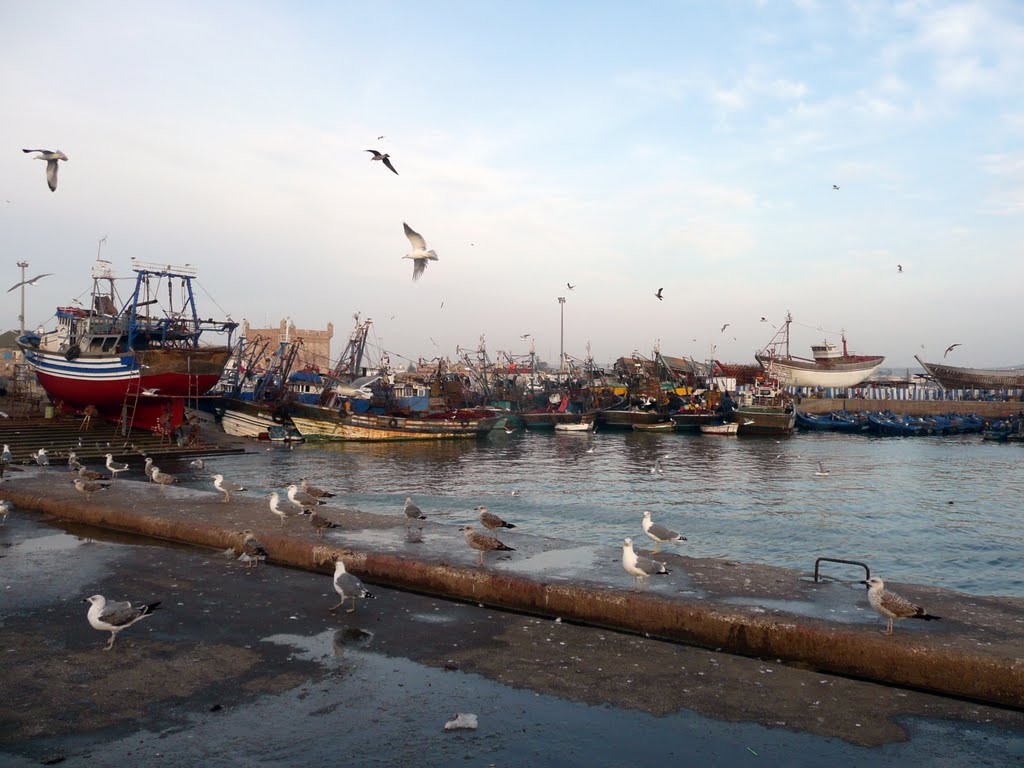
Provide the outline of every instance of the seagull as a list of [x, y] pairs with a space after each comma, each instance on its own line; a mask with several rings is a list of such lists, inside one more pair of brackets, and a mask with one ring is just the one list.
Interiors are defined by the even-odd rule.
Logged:
[[74, 483], [76, 490], [85, 495], [90, 502], [93, 494], [98, 491], [103, 490], [109, 487], [109, 483], [103, 482], [95, 482], [87, 481], [81, 478], [75, 478], [72, 482]]
[[368, 591], [357, 577], [347, 572], [343, 561], [339, 558], [336, 562], [333, 582], [335, 590], [342, 599], [328, 610], [334, 611], [343, 605], [346, 599], [352, 598], [352, 608], [346, 610], [350, 613], [355, 612], [356, 598], [375, 598], [373, 594]]
[[43, 277], [50, 276], [55, 273], [42, 273], [30, 279], [19, 282], [9, 288], [7, 292], [11, 292], [17, 288], [24, 285], [35, 285], [35, 283]]
[[427, 519], [418, 506], [412, 502], [411, 497], [407, 495], [405, 502], [404, 509], [404, 513], [407, 517], [410, 525], [413, 520], [423, 520]]
[[276, 491], [270, 493], [269, 502], [270, 510], [280, 518], [282, 527], [285, 523], [287, 518], [302, 514], [302, 512], [294, 512], [290, 509], [282, 509], [278, 506], [280, 501], [280, 497]]
[[307, 479], [303, 478], [300, 483], [299, 489], [304, 492], [316, 498], [333, 498], [336, 494], [330, 492], [311, 485], [309, 483]]
[[118, 463], [113, 461], [113, 457], [111, 453], [106, 453], [106, 467], [111, 473], [111, 480], [116, 479], [116, 475], [120, 472], [127, 471], [130, 466], [126, 463]]
[[46, 449], [40, 448], [33, 456], [37, 464], [42, 467], [46, 467], [49, 466], [49, 459], [46, 453]]
[[524, 340], [532, 336], [532, 334], [528, 333], [520, 335], [520, 339]]
[[634, 578], [633, 591], [638, 591], [638, 583], [641, 588], [650, 575], [666, 575], [672, 572], [664, 564], [648, 558], [639, 556], [634, 552], [632, 539], [628, 537], [624, 539], [622, 558], [623, 569]]
[[37, 153], [35, 159], [45, 160], [47, 162], [46, 171], [46, 176], [48, 185], [51, 192], [56, 191], [57, 186], [58, 160], [68, 161], [68, 157], [60, 150], [55, 151], [39, 149], [23, 149], [23, 153]]
[[0, 500], [0, 525], [5, 524], [7, 518], [12, 508], [12, 503], [8, 500]]
[[485, 551], [516, 551], [501, 542], [495, 537], [487, 536], [481, 533], [476, 532], [472, 526], [465, 526], [461, 529], [464, 533], [466, 542], [470, 547], [479, 551], [479, 560], [478, 565], [483, 567], [483, 559]]
[[79, 465], [78, 472], [79, 478], [85, 481], [90, 482], [102, 480], [107, 480], [106, 476], [99, 472], [90, 470], [84, 466]]
[[824, 468], [823, 464], [820, 460], [818, 463], [818, 470], [815, 474], [820, 477], [829, 476], [829, 471]]
[[646, 534], [651, 540], [655, 542], [655, 547], [652, 553], [658, 553], [661, 543], [665, 543], [683, 541], [687, 541], [686, 537], [661, 525], [652, 522], [650, 511], [644, 511], [643, 515], [642, 526]]
[[144, 472], [151, 482], [154, 482], [153, 478], [153, 474], [158, 468], [154, 464], [152, 458], [146, 456], [145, 461]]
[[720, 332], [724, 332], [727, 327], [729, 327], [730, 323], [726, 323], [721, 327]]
[[152, 473], [151, 477], [152, 481], [158, 484], [163, 485], [173, 484], [177, 482], [177, 478], [174, 476], [163, 472], [158, 468], [154, 466], [152, 469]]
[[839, 190], [840, 188], [838, 185], [834, 184], [832, 186], [833, 190]]
[[103, 650], [110, 650], [114, 643], [117, 633], [125, 629], [141, 619], [151, 614], [160, 605], [160, 601], [137, 607], [132, 606], [131, 602], [109, 602], [100, 594], [82, 600], [91, 604], [87, 614], [88, 622], [94, 629], [111, 632], [111, 638]]
[[495, 531], [500, 528], [515, 528], [516, 526], [503, 520], [497, 515], [488, 511], [487, 506], [481, 506], [477, 508], [480, 514], [480, 521], [484, 527], [493, 533]]
[[382, 161], [387, 168], [397, 175], [399, 174], [394, 168], [389, 159], [389, 154], [382, 154], [374, 149], [364, 150], [373, 154], [371, 161]]
[[898, 268], [898, 272], [901, 273], [903, 272], [903, 269], [901, 264], [898, 264], [897, 266]]
[[190, 462], [189, 467], [196, 470], [205, 470], [205, 463], [203, 459], [197, 458]]
[[947, 348], [944, 353], [944, 359], [948, 353], [954, 349], [954, 348], [963, 345], [960, 343], [954, 343]]
[[574, 290], [575, 286], [574, 287], [571, 283], [567, 282], [567, 286], [568, 290]]
[[925, 620], [939, 620], [940, 617], [928, 614], [924, 609], [913, 604], [904, 598], [894, 593], [884, 590], [884, 581], [880, 578], [874, 577], [868, 580], [860, 582], [869, 587], [868, 597], [871, 607], [882, 616], [887, 619], [887, 626], [886, 635], [893, 635], [893, 619], [914, 618]]
[[250, 529], [243, 531], [243, 539], [242, 550], [238, 558], [241, 561], [246, 563], [248, 568], [253, 568], [258, 567], [259, 561], [267, 559], [268, 554], [265, 548], [256, 538]]
[[663, 474], [663, 470], [660, 458], [656, 458], [655, 462], [652, 468], [649, 470], [651, 474]]
[[4, 444], [2, 454], [0, 454], [0, 462], [7, 464], [12, 463], [13, 457], [8, 444]]
[[403, 222], [404, 231], [412, 246], [410, 253], [402, 257], [404, 259], [410, 259], [414, 261], [413, 281], [417, 281], [421, 276], [425, 270], [428, 261], [437, 261], [438, 257], [435, 251], [427, 249], [424, 238]]
[[300, 508], [303, 514], [313, 507], [327, 503], [309, 494], [299, 490], [298, 486], [293, 484], [288, 487], [287, 492], [288, 500], [294, 505]]
[[247, 489], [241, 485], [230, 481], [225, 481], [223, 475], [218, 473], [213, 475], [214, 485], [216, 489], [224, 494], [224, 498], [222, 499], [222, 503], [226, 503], [230, 501], [232, 492], [237, 492], [246, 491]]
[[82, 465], [78, 459], [75, 451], [69, 451], [67, 462], [69, 467], [73, 471], [77, 471], [81, 469]]
[[310, 515], [310, 523], [315, 528], [318, 538], [322, 538], [325, 530], [341, 527], [336, 523], [319, 514], [314, 509]]
[[387, 137], [383, 135], [381, 135], [377, 137], [377, 140], [381, 140]]
[[664, 289], [663, 288], [659, 288], [655, 294], [654, 294], [659, 301], [662, 301], [663, 299], [662, 293]]

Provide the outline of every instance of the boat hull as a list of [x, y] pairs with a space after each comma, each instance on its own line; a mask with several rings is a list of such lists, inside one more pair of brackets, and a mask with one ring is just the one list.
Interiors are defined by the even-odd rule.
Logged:
[[654, 424], [664, 421], [665, 416], [657, 411], [651, 411], [606, 409], [597, 411], [597, 420], [603, 426], [610, 429], [630, 429], [635, 425]]
[[301, 413], [291, 413], [292, 421], [302, 437], [308, 440], [349, 441], [369, 442], [473, 438], [487, 435], [498, 421], [504, 417], [500, 415], [478, 418], [468, 416], [451, 418], [409, 418], [394, 416], [370, 414], [344, 414], [328, 409], [301, 408]]
[[714, 424], [701, 424], [699, 428], [701, 433], [711, 435], [737, 435], [739, 426], [735, 421], [730, 423]]
[[133, 427], [156, 430], [170, 403], [174, 411], [182, 410], [174, 401], [202, 396], [217, 383], [230, 354], [228, 348], [215, 347], [194, 349], [157, 349], [123, 355], [82, 355], [69, 361], [63, 354], [23, 347], [24, 358], [35, 373], [40, 384], [54, 402], [75, 410], [82, 410], [92, 405], [105, 420], [120, 421], [127, 407], [132, 413], [131, 422]]
[[738, 426], [738, 435], [785, 435], [793, 433], [795, 422], [795, 410], [768, 406], [748, 406], [738, 408], [735, 413], [735, 421]]
[[1015, 368], [1002, 370], [996, 369], [980, 369], [949, 366], [936, 363], [929, 363], [915, 356], [924, 369], [945, 389], [1003, 389], [1024, 388], [1024, 368]]
[[703, 425], [712, 424], [720, 420], [722, 417], [721, 413], [713, 412], [680, 412], [669, 415], [678, 430], [683, 431], [696, 431]]
[[[884, 356], [860, 356], [845, 363], [842, 358], [833, 361], [823, 362], [794, 358], [778, 357], [770, 358], [774, 374], [783, 386], [800, 387], [850, 387], [858, 385], [871, 376], [883, 364]], [[755, 355], [756, 359], [767, 370], [770, 357], [763, 355]]]
[[585, 415], [581, 413], [563, 412], [543, 412], [539, 413], [520, 413], [515, 415], [522, 420], [523, 426], [528, 429], [551, 429], [557, 424], [574, 424], [581, 423]]

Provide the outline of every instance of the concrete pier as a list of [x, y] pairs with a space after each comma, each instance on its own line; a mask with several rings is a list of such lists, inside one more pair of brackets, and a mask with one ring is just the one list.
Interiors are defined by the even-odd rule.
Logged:
[[[405, 517], [373, 515], [329, 505], [319, 511], [342, 526], [320, 540], [305, 518], [293, 518], [282, 527], [263, 497], [243, 493], [222, 504], [220, 494], [121, 479], [89, 501], [75, 490], [67, 473], [53, 469], [28, 473], [0, 486], [0, 498], [11, 500], [17, 509], [37, 510], [70, 521], [216, 549], [241, 546], [241, 531], [251, 529], [266, 547], [273, 562], [328, 573], [336, 556], [367, 582], [575, 622], [646, 634], [654, 637], [761, 658], [776, 659], [823, 671], [1024, 709], [1024, 599], [971, 596], [925, 586], [886, 582], [887, 586], [944, 619], [938, 622], [898, 621], [894, 636], [880, 634], [886, 622], [869, 608], [863, 587], [851, 584], [864, 576], [855, 567], [831, 565], [827, 573], [838, 581], [816, 583], [805, 573], [763, 565], [684, 557], [668, 546], [658, 555], [674, 572], [651, 580], [645, 592], [631, 592], [632, 579], [622, 570], [619, 542], [597, 547], [507, 531], [500, 537], [517, 551], [487, 554], [482, 569], [455, 526], [431, 523], [408, 532]], [[640, 530], [631, 533], [638, 549], [645, 543]], [[842, 557], [843, 553], [815, 553]]]

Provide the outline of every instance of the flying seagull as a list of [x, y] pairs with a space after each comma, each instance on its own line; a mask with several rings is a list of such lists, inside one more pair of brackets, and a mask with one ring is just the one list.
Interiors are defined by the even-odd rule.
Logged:
[[815, 474], [820, 477], [824, 477], [829, 475], [829, 470], [826, 469], [820, 460], [818, 463], [818, 470]]
[[729, 327], [730, 323], [726, 323], [721, 327], [720, 332], [724, 332], [727, 327]]
[[100, 594], [82, 600], [91, 604], [88, 610], [87, 617], [90, 625], [97, 630], [111, 632], [111, 638], [103, 650], [110, 650], [114, 643], [117, 633], [125, 629], [153, 612], [160, 605], [159, 601], [149, 604], [135, 607], [129, 602], [109, 602]]
[[47, 161], [46, 174], [47, 182], [51, 192], [55, 191], [57, 187], [58, 160], [68, 161], [68, 157], [60, 150], [55, 151], [38, 149], [23, 149], [23, 153], [36, 153], [35, 158]]
[[382, 161], [385, 166], [397, 175], [399, 174], [394, 168], [389, 159], [389, 154], [382, 154], [375, 150], [364, 150], [373, 154], [371, 161]]
[[575, 286], [574, 287], [571, 283], [567, 282], [567, 286], [568, 290], [574, 290]]
[[887, 629], [885, 633], [890, 636], [893, 632], [893, 619], [914, 618], [925, 620], [937, 620], [941, 618], [929, 614], [922, 608], [915, 605], [906, 599], [892, 592], [884, 591], [884, 581], [880, 578], [874, 577], [866, 581], [861, 582], [869, 587], [868, 597], [871, 607], [882, 616], [887, 619]]
[[903, 272], [903, 269], [901, 264], [898, 264], [897, 266], [898, 268], [898, 272], [901, 273]]
[[833, 190], [839, 190], [840, 188], [838, 185], [834, 184], [832, 186]]
[[524, 340], [532, 336], [532, 334], [528, 333], [520, 335], [520, 337], [523, 341]]
[[659, 288], [656, 293], [657, 294], [654, 294], [659, 301], [663, 300], [662, 291], [663, 293], [663, 288]]
[[948, 353], [954, 349], [956, 347], [961, 346], [961, 343], [954, 343], [947, 348], [944, 353], [944, 359], [948, 354]]
[[644, 511], [643, 515], [642, 526], [646, 534], [651, 540], [655, 542], [655, 547], [652, 553], [658, 553], [661, 543], [665, 543], [683, 541], [687, 541], [686, 537], [659, 524], [653, 523], [650, 511]]
[[368, 591], [356, 576], [347, 572], [343, 561], [339, 558], [336, 562], [334, 577], [333, 581], [335, 590], [342, 599], [328, 610], [334, 611], [343, 605], [346, 599], [352, 598], [352, 607], [347, 612], [355, 612], [356, 598], [374, 598], [373, 594]]
[[438, 261], [438, 256], [434, 250], [428, 250], [424, 238], [403, 222], [404, 231], [412, 246], [412, 251], [403, 257], [405, 259], [410, 259], [414, 261], [413, 281], [418, 280], [425, 270], [428, 261]]
[[7, 292], [10, 292], [23, 285], [33, 285], [40, 279], [46, 276], [52, 275], [54, 273], [44, 273], [34, 277], [30, 279], [19, 282], [9, 288]]

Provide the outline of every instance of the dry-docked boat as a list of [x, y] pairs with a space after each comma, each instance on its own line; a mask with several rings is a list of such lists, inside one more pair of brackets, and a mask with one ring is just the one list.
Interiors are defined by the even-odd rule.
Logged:
[[950, 366], [937, 363], [929, 363], [916, 356], [915, 357], [927, 373], [945, 389], [1003, 389], [1024, 388], [1024, 367], [1018, 367], [999, 369], [982, 369]]
[[[199, 319], [191, 284], [196, 275], [195, 268], [132, 262], [132, 269], [136, 274], [134, 291], [123, 304], [115, 291], [115, 275], [108, 261], [99, 258], [91, 273], [93, 284], [89, 308], [69, 306], [56, 309], [57, 328], [42, 333], [24, 333], [17, 341], [40, 383], [54, 403], [75, 410], [95, 409], [105, 420], [123, 423], [125, 430], [132, 427], [165, 432], [176, 430], [183, 422], [185, 401], [190, 400], [192, 405], [218, 382], [230, 355], [230, 335], [237, 323]], [[227, 345], [200, 346], [200, 337], [207, 332], [228, 334]]]
[[771, 341], [755, 357], [766, 371], [771, 363], [775, 375], [783, 386], [802, 387], [848, 387], [858, 385], [874, 373], [884, 361], [884, 356], [864, 355], [853, 355], [848, 352], [845, 332], [841, 332], [842, 348], [841, 353], [836, 345], [826, 340], [811, 346], [813, 360], [790, 355], [790, 326], [793, 321], [791, 315], [787, 314], [785, 321]]
[[356, 413], [321, 406], [293, 405], [291, 409], [291, 420], [304, 439], [313, 440], [362, 441], [388, 441], [469, 438], [487, 435], [503, 415], [491, 409], [461, 409], [405, 415], [397, 414]]

